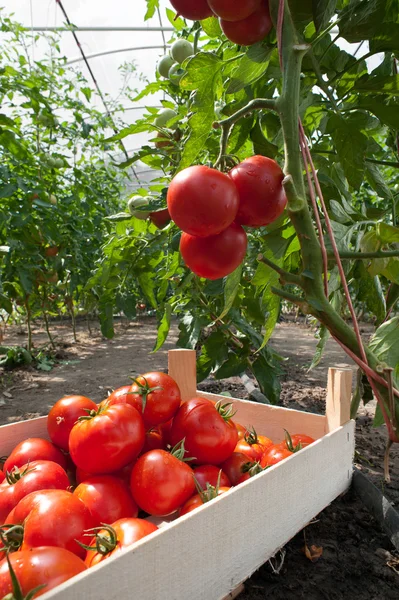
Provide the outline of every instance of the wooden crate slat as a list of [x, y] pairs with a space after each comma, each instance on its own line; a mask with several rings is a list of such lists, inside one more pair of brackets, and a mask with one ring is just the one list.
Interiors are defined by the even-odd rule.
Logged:
[[221, 600], [238, 586], [335, 498], [346, 490], [350, 484], [354, 449], [354, 422], [349, 422], [288, 459], [196, 511], [174, 522], [150, 538], [140, 541], [134, 549], [127, 551], [115, 559], [111, 559], [42, 596], [44, 600], [127, 600], [136, 594], [143, 600]]
[[25, 439], [33, 437], [39, 437], [49, 439], [46, 426], [47, 422], [47, 416], [43, 417], [40, 417], [26, 421], [24, 421], [8, 424], [0, 427], [0, 443], [1, 455], [8, 455], [11, 451], [17, 444]]

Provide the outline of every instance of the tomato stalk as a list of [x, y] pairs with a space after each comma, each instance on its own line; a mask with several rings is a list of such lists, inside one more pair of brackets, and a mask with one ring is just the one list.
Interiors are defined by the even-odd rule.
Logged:
[[208, 482], [206, 484], [206, 489], [204, 490], [199, 483], [194, 475], [194, 481], [198, 494], [200, 497], [203, 504], [204, 504], [214, 499], [219, 496], [220, 485], [222, 470], [220, 469], [215, 487]]
[[78, 542], [80, 546], [88, 551], [93, 551], [105, 556], [113, 551], [117, 547], [118, 541], [117, 535], [115, 530], [112, 526], [105, 524], [101, 524], [101, 527], [97, 527], [85, 531], [85, 536], [95, 538], [95, 545], [86, 545], [80, 542]]
[[21, 470], [16, 465], [11, 471], [7, 471], [5, 474], [6, 480], [9, 485], [13, 485], [18, 482], [21, 478], [30, 473], [34, 471], [35, 471], [35, 467], [31, 468], [29, 466], [29, 462], [25, 469]]
[[234, 408], [232, 403], [228, 403], [222, 404], [222, 401], [218, 401], [215, 406], [215, 407], [217, 411], [226, 423], [228, 423], [235, 415], [237, 411]]
[[288, 450], [293, 453], [297, 452], [302, 449], [302, 445], [300, 442], [295, 446], [294, 447], [293, 442], [290, 433], [285, 429], [284, 428], [285, 435], [285, 439], [286, 445]]
[[46, 584], [41, 585], [28, 592], [27, 596], [23, 596], [22, 590], [17, 577], [13, 568], [8, 554], [7, 553], [6, 558], [8, 565], [12, 586], [13, 591], [5, 596], [4, 596], [2, 600], [32, 600], [37, 592], [38, 592], [46, 587]]
[[9, 524], [5, 524], [0, 527], [0, 541], [2, 545], [0, 548], [0, 552], [14, 552], [20, 549], [23, 541], [24, 528], [20, 525]]
[[131, 391], [127, 394], [133, 394], [142, 396], [142, 412], [144, 413], [148, 397], [149, 394], [155, 391], [163, 390], [163, 387], [161, 386], [150, 387], [145, 377], [142, 377], [145, 383], [143, 384], [137, 379], [132, 378], [133, 382], [138, 386], [138, 391]]
[[185, 457], [185, 451], [186, 453], [185, 444], [185, 438], [184, 438], [169, 451], [170, 454], [182, 462], [188, 462], [196, 460], [196, 457]]

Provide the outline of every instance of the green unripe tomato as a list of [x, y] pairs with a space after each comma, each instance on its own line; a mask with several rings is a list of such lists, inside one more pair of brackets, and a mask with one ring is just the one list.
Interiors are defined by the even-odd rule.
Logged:
[[168, 78], [168, 74], [170, 69], [173, 65], [175, 62], [171, 56], [169, 55], [165, 55], [160, 61], [158, 65], [158, 72], [162, 77], [167, 78]]
[[174, 64], [176, 65], [172, 66], [169, 72], [169, 80], [174, 84], [177, 86], [179, 85], [180, 81], [185, 73], [184, 69], [181, 68], [179, 64]]
[[56, 159], [55, 159], [52, 157], [51, 157], [47, 159], [48, 164], [50, 168], [55, 168], [56, 166]]
[[55, 195], [51, 194], [49, 198], [49, 202], [54, 205], [57, 205], [57, 199]]
[[188, 40], [182, 39], [178, 39], [173, 45], [171, 49], [171, 55], [175, 61], [179, 63], [179, 64], [183, 63], [186, 59], [194, 54], [194, 49], [192, 44]]
[[142, 196], [136, 195], [131, 198], [128, 202], [128, 209], [131, 214], [135, 217], [142, 220], [146, 220], [150, 213], [145, 211], [138, 210], [138, 209], [147, 207], [149, 203], [148, 198]]
[[[156, 126], [161, 128], [166, 126], [170, 120], [174, 119], [177, 115], [177, 114], [174, 110], [170, 109], [166, 109], [160, 112], [155, 120], [155, 124]], [[175, 128], [176, 126], [177, 125], [172, 126]]]
[[64, 167], [64, 163], [62, 159], [60, 158], [56, 158], [55, 161], [55, 168], [59, 169]]

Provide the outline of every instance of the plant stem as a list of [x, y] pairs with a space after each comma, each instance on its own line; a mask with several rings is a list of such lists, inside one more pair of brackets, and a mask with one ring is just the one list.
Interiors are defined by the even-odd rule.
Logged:
[[384, 457], [384, 477], [385, 481], [387, 484], [391, 483], [390, 469], [389, 464], [390, 451], [393, 444], [392, 439], [388, 438], [385, 452]]
[[[340, 259], [352, 259], [356, 260], [371, 259], [380, 258], [399, 257], [399, 248], [398, 250], [384, 251], [366, 252], [344, 251], [340, 251]], [[328, 256], [329, 259], [334, 259], [334, 255], [331, 253], [329, 253]]]
[[279, 274], [281, 278], [282, 283], [287, 283], [300, 286], [302, 285], [302, 281], [301, 277], [295, 274], [290, 273], [281, 268], [276, 264], [261, 254], [257, 258], [258, 261], [263, 263], [268, 266]]
[[31, 352], [32, 350], [33, 343], [32, 342], [32, 338], [31, 317], [31, 312], [28, 298], [26, 298], [25, 301], [25, 306], [27, 317], [28, 338], [28, 351]]
[[55, 349], [55, 345], [54, 340], [52, 336], [50, 331], [48, 317], [47, 312], [44, 308], [43, 310], [43, 314], [45, 323], [45, 327], [46, 331], [48, 337], [52, 348]]

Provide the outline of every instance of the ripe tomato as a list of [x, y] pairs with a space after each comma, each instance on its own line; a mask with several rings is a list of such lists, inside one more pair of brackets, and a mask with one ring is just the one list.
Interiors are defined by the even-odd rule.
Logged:
[[197, 464], [203, 464], [218, 465], [227, 459], [233, 452], [238, 440], [238, 435], [235, 425], [231, 422], [232, 410], [231, 404], [220, 405], [220, 403], [216, 404], [204, 398], [194, 398], [182, 404], [173, 421], [170, 438], [173, 447], [183, 439], [187, 455], [194, 458]]
[[[111, 476], [123, 481], [125, 484], [130, 485], [130, 477], [132, 469], [134, 465], [135, 460], [134, 462], [130, 463], [121, 469], [117, 471], [110, 473]], [[92, 473], [90, 473], [79, 468], [76, 468], [76, 483], [79, 484], [91, 478], [97, 476]]]
[[235, 452], [239, 452], [245, 454], [249, 460], [254, 461], [259, 461], [267, 448], [273, 444], [272, 440], [271, 440], [265, 436], [258, 436], [254, 428], [245, 434], [244, 438], [239, 440], [235, 448]]
[[215, 169], [200, 165], [187, 168], [177, 174], [170, 184], [167, 196], [168, 208], [172, 219], [180, 229], [191, 236], [206, 237], [218, 234], [225, 230], [234, 220], [237, 214], [239, 203], [238, 192], [229, 176]]
[[194, 475], [198, 485], [200, 487], [205, 491], [208, 483], [211, 486], [215, 487], [219, 484], [220, 487], [232, 487], [229, 479], [227, 476], [220, 468], [213, 465], [204, 465], [194, 468]]
[[46, 248], [45, 249], [45, 256], [48, 257], [54, 257], [58, 255], [59, 251], [59, 247], [57, 246], [50, 246]]
[[207, 496], [207, 492], [204, 492], [204, 494], [197, 494], [190, 498], [183, 506], [179, 511], [179, 515], [182, 516], [198, 508], [204, 504], [214, 499], [218, 496], [230, 490], [230, 486], [226, 487], [221, 487], [216, 491], [214, 488]]
[[242, 453], [238, 452], [234, 452], [229, 458], [220, 465], [220, 467], [227, 476], [231, 482], [233, 486], [237, 485], [240, 479], [244, 473], [247, 468], [254, 464], [249, 461], [248, 456]]
[[131, 477], [131, 489], [133, 497], [141, 509], [152, 515], [159, 516], [166, 516], [173, 513], [185, 503], [195, 492], [195, 486], [193, 472], [189, 466], [177, 457], [163, 450], [152, 450], [139, 458], [134, 466]]
[[19, 468], [15, 467], [8, 473], [7, 477], [0, 485], [0, 524], [4, 523], [7, 516], [20, 500], [29, 494], [36, 491], [46, 489], [57, 489], [66, 490], [70, 485], [68, 477], [66, 473], [62, 467], [56, 463], [48, 461], [34, 461]]
[[274, 465], [278, 463], [287, 458], [294, 453], [285, 448], [282, 448], [280, 444], [276, 444], [267, 448], [261, 459], [260, 463], [262, 468]]
[[165, 445], [164, 444], [163, 437], [160, 431], [156, 429], [151, 429], [145, 433], [145, 440], [143, 448], [141, 452], [141, 455], [151, 450], [156, 449], [164, 449]]
[[229, 227], [219, 234], [204, 238], [192, 236], [183, 232], [180, 243], [180, 251], [183, 259], [189, 269], [197, 275], [212, 280], [219, 279], [230, 274], [241, 264], [245, 257], [247, 246], [247, 236], [242, 227], [233, 222]]
[[234, 22], [222, 19], [219, 20], [221, 28], [228, 39], [234, 43], [245, 46], [252, 45], [263, 40], [272, 28], [272, 23], [269, 10], [269, 5], [267, 0], [262, 0], [260, 6], [251, 14], [246, 18], [242, 20]]
[[193, 20], [202, 20], [207, 18], [213, 15], [212, 11], [208, 4], [207, 0], [170, 0], [171, 4], [178, 14], [186, 19]]
[[[40, 586], [45, 586], [33, 596], [36, 598], [40, 596], [76, 575], [86, 570], [87, 567], [81, 559], [69, 551], [62, 548], [52, 547], [40, 547], [33, 550], [26, 550], [20, 551], [9, 556], [10, 561], [21, 588], [23, 598], [27, 598], [29, 593], [36, 588]], [[5, 598], [14, 592], [7, 559], [0, 562], [0, 597]]]
[[239, 439], [243, 439], [247, 432], [247, 428], [240, 424], [236, 422], [234, 422], [238, 433], [238, 437]]
[[284, 175], [279, 165], [272, 159], [261, 156], [254, 156], [245, 160], [231, 170], [229, 174], [236, 186], [240, 197], [240, 204], [236, 221], [242, 225], [253, 227], [258, 227], [270, 224], [280, 216], [285, 208], [287, 201], [282, 184]]
[[250, 16], [259, 6], [263, 0], [208, 0], [208, 4], [214, 13], [219, 17], [227, 21], [240, 21]]
[[167, 224], [168, 225], [171, 220], [171, 217], [168, 209], [167, 208], [162, 210], [156, 211], [150, 213], [150, 219], [153, 224], [159, 229], [165, 228]]
[[108, 397], [106, 400], [107, 401], [111, 404], [118, 403], [129, 403], [128, 400], [129, 396], [128, 395], [129, 390], [130, 392], [131, 385], [130, 383], [130, 385], [126, 385], [118, 388], [113, 391]]
[[179, 388], [176, 382], [167, 374], [160, 372], [150, 372], [136, 378], [130, 389], [126, 402], [138, 410], [142, 417], [146, 428], [150, 428], [155, 427], [170, 420], [176, 414], [181, 402], [181, 396]]
[[43, 546], [53, 546], [65, 548], [82, 558], [85, 554], [85, 550], [77, 542], [83, 543], [85, 539], [84, 534], [85, 530], [92, 528], [94, 524], [89, 510], [81, 500], [70, 492], [63, 490], [44, 490], [31, 493], [23, 498], [13, 510], [8, 519], [12, 518], [12, 524], [24, 524], [24, 540], [21, 550]]
[[47, 421], [47, 428], [50, 438], [54, 444], [68, 452], [69, 450], [69, 436], [72, 429], [79, 417], [87, 415], [89, 411], [97, 409], [97, 405], [93, 401], [86, 397], [78, 395], [70, 395], [62, 398], [55, 403], [49, 413]]
[[75, 464], [80, 468], [94, 474], [100, 473], [105, 474], [114, 472], [132, 462], [139, 454], [144, 444], [145, 432], [143, 421], [138, 411], [128, 404], [115, 404], [115, 405], [99, 407], [97, 412], [94, 412], [78, 421], [71, 431], [69, 441], [70, 454]]
[[5, 478], [5, 475], [3, 471], [0, 471], [0, 482], [1, 484], [4, 480]]
[[291, 436], [286, 431], [286, 439], [282, 443], [286, 448], [292, 452], [297, 451], [315, 442], [315, 439], [305, 434], [295, 434]]
[[131, 495], [128, 486], [121, 480], [116, 477], [105, 475], [97, 475], [89, 478], [78, 485], [73, 494], [81, 499], [90, 512], [95, 526], [105, 523], [111, 523], [119, 519], [138, 516], [138, 508]]
[[[90, 544], [92, 550], [88, 550], [85, 559], [85, 563], [88, 567], [92, 567], [109, 557], [119, 553], [124, 549], [132, 545], [141, 539], [158, 530], [157, 526], [145, 520], [136, 518], [125, 518], [115, 521], [112, 525], [98, 531]], [[104, 540], [108, 540], [105, 547]]]
[[161, 434], [163, 439], [164, 449], [170, 444], [170, 433], [173, 422], [173, 418], [167, 422], [160, 425], [159, 426], [158, 428]]
[[29, 462], [40, 460], [51, 461], [59, 464], [65, 470], [67, 466], [67, 460], [63, 453], [49, 441], [41, 438], [29, 438], [18, 444], [13, 450], [5, 462], [3, 468], [4, 473], [11, 471], [14, 466], [21, 467]]

